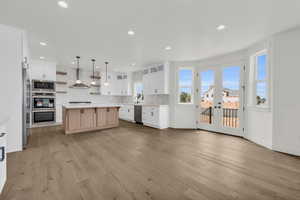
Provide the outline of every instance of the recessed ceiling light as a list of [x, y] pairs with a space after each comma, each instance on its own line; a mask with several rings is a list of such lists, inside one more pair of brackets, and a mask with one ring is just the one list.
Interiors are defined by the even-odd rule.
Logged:
[[46, 58], [44, 56], [40, 56], [40, 59], [43, 60]]
[[40, 45], [43, 46], [47, 46], [47, 43], [45, 42], [40, 42]]
[[71, 62], [72, 65], [76, 64], [75, 63], [75, 61]]
[[68, 8], [68, 5], [66, 1], [58, 1], [58, 3], [57, 3], [60, 7], [64, 8]]
[[166, 50], [168, 51], [172, 49], [172, 47], [170, 46], [166, 46], [165, 49]]
[[129, 30], [128, 33], [128, 35], [132, 36], [136, 34], [135, 33], [133, 30]]
[[224, 25], [219, 25], [218, 27], [217, 25], [217, 30], [220, 31], [226, 29], [226, 26]]

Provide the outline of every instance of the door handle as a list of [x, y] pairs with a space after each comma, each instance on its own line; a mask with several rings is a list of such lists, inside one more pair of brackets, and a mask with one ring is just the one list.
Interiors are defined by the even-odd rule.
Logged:
[[3, 146], [4, 147], [0, 147], [1, 153], [2, 151], [1, 155], [0, 162], [3, 162], [5, 159], [5, 147]]

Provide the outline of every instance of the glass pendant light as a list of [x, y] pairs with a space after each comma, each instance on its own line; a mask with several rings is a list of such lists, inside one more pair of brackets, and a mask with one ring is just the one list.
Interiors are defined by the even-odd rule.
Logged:
[[79, 62], [80, 56], [76, 56], [77, 63], [76, 76], [76, 82], [77, 84], [81, 84], [82, 82], [79, 78], [79, 64], [80, 60]]
[[95, 76], [95, 62], [96, 60], [95, 59], [91, 59], [93, 68], [93, 72], [92, 76], [93, 82], [92, 80], [91, 85], [96, 85]]
[[106, 69], [106, 79], [104, 83], [104, 86], [108, 86], [109, 85], [108, 80], [108, 66], [106, 66], [110, 63], [106, 62], [105, 61]]

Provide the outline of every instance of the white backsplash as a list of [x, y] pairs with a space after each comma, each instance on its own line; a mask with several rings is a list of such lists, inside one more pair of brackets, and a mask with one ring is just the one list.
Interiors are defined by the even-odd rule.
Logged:
[[[57, 85], [56, 91], [64, 91], [68, 93], [64, 94], [60, 94], [58, 93], [56, 97], [57, 104], [63, 104], [67, 103], [71, 101], [90, 101], [94, 103], [105, 103], [103, 104], [112, 103], [122, 103], [122, 97], [116, 96], [94, 95], [90, 94], [90, 92], [99, 92], [101, 88], [92, 88], [86, 89], [72, 88], [68, 87], [73, 84], [76, 79], [76, 72], [74, 68], [59, 66], [57, 66], [57, 70], [66, 72], [69, 73], [65, 76], [57, 75], [57, 81], [67, 82], [69, 84], [65, 85]], [[90, 71], [81, 70], [80, 73], [80, 79], [87, 83], [89, 83], [92, 81], [90, 77], [93, 73]], [[100, 84], [99, 80], [96, 84]]]
[[[163, 94], [159, 95], [145, 95], [144, 100], [144, 102], [142, 103], [146, 104], [163, 105], [168, 105], [169, 103], [169, 95]], [[135, 103], [133, 97], [123, 97], [122, 99], [122, 103]]]
[[90, 95], [89, 93], [89, 89], [70, 89], [67, 94], [57, 94], [56, 100], [57, 102], [57, 104], [64, 104], [69, 102], [70, 101], [90, 101], [94, 103], [101, 103], [105, 104], [110, 103], [122, 103], [123, 100], [122, 97], [114, 96], [96, 95]]

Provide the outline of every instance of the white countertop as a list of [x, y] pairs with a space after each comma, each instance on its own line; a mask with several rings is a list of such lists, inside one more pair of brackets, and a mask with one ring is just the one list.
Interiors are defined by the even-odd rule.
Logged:
[[63, 104], [63, 108], [64, 107], [68, 109], [84, 108], [99, 108], [114, 107], [120, 107], [123, 105], [117, 104], [93, 104], [95, 103], [90, 104], [86, 104], [82, 103], [84, 104]]

